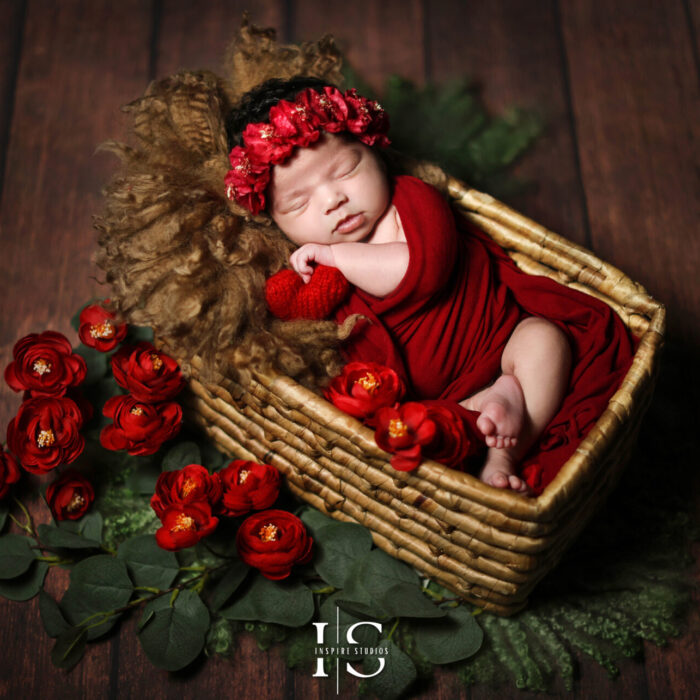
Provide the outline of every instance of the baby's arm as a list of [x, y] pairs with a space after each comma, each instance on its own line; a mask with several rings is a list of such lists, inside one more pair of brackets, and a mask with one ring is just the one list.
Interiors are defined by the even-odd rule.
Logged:
[[396, 242], [376, 244], [357, 242], [349, 242], [329, 245], [310, 243], [302, 246], [290, 256], [290, 264], [306, 283], [310, 280], [313, 270], [311, 262], [338, 268], [349, 282], [366, 292], [378, 297], [385, 297], [396, 289], [406, 273], [409, 260], [408, 245], [404, 242]]

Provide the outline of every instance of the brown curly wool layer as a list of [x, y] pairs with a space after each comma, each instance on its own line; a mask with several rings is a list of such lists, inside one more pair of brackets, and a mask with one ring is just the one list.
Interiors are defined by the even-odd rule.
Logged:
[[277, 45], [273, 30], [261, 30], [245, 22], [227, 57], [227, 82], [210, 72], [184, 72], [150, 84], [143, 97], [123, 108], [131, 115], [136, 145], [108, 142], [100, 147], [119, 156], [121, 169], [105, 189], [105, 209], [95, 220], [100, 246], [96, 258], [112, 288], [115, 307], [128, 322], [152, 327], [159, 338], [176, 351], [186, 373], [193, 356], [202, 357], [206, 373], [235, 373], [245, 380], [245, 368], [273, 365], [307, 386], [315, 386], [339, 371], [338, 343], [348, 335], [353, 320], [340, 327], [332, 321], [277, 321], [268, 314], [264, 300], [265, 279], [285, 266], [294, 247], [267, 216], [253, 217], [225, 197], [224, 177], [229, 167], [224, 118], [232, 103], [253, 86], [271, 77], [310, 75], [340, 83], [340, 58], [330, 38], [297, 46]]

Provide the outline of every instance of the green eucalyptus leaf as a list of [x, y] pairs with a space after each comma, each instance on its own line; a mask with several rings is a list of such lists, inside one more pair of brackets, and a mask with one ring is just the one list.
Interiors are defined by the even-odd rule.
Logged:
[[37, 528], [38, 535], [42, 543], [47, 546], [52, 548], [81, 549], [100, 548], [100, 542], [95, 540], [85, 538], [82, 535], [71, 532], [69, 530], [45, 524], [40, 524]]
[[76, 627], [84, 623], [96, 625], [88, 630], [88, 639], [93, 640], [104, 634], [112, 628], [119, 615], [113, 615], [100, 624], [99, 613], [106, 613], [122, 608], [128, 603], [133, 591], [133, 587], [124, 561], [107, 555], [96, 555], [83, 560], [74, 566], [71, 572], [70, 584], [61, 601], [61, 609], [68, 621]]
[[146, 654], [153, 664], [169, 671], [175, 671], [183, 668], [192, 662], [203, 649], [210, 622], [209, 612], [197, 593], [190, 590], [183, 590], [177, 597], [171, 606], [168, 596], [162, 596], [146, 606], [140, 630], [138, 634], [142, 646]]
[[[324, 638], [326, 646], [332, 645], [341, 648], [348, 648], [348, 654], [340, 654], [341, 658], [360, 659], [363, 655], [360, 649], [375, 647], [379, 638], [380, 630], [374, 625], [379, 623], [372, 624], [364, 618], [353, 615], [338, 607], [336, 603], [337, 593], [327, 599], [321, 606], [319, 621], [328, 623], [324, 630]], [[349, 633], [356, 642], [352, 644], [348, 637]], [[352, 629], [352, 626], [359, 623], [358, 627]]]
[[387, 614], [379, 599], [374, 597], [365, 586], [364, 574], [365, 560], [368, 554], [357, 560], [351, 567], [347, 575], [344, 588], [335, 597], [338, 606], [347, 612], [361, 618], [370, 617], [380, 619], [387, 617]]
[[0, 503], [0, 530], [1, 532], [4, 526], [9, 514], [9, 508], [6, 503]]
[[7, 580], [0, 580], [0, 595], [10, 600], [17, 601], [25, 601], [34, 597], [42, 588], [45, 577], [48, 570], [48, 564], [45, 562], [36, 561], [30, 567], [27, 572], [16, 578]]
[[420, 579], [410, 567], [394, 559], [379, 549], [375, 549], [356, 560], [348, 573], [344, 588], [338, 599], [338, 605], [349, 613], [362, 617], [369, 616], [381, 619], [390, 615], [384, 604], [386, 592], [398, 584], [414, 587], [419, 592]]
[[73, 522], [77, 525], [79, 534], [88, 539], [101, 542], [104, 520], [102, 515], [99, 511], [95, 510], [86, 514], [76, 521], [62, 521], [58, 527], [64, 527], [69, 522]]
[[134, 537], [121, 543], [117, 552], [117, 557], [125, 561], [131, 578], [136, 586], [157, 588], [163, 590], [168, 589], [175, 579], [179, 571], [179, 563], [174, 553], [161, 549], [158, 545], [153, 535], [147, 534]]
[[360, 525], [347, 523], [335, 523], [321, 528], [316, 531], [314, 538], [317, 550], [314, 560], [314, 567], [319, 575], [327, 582], [336, 588], [343, 588], [347, 577], [353, 564], [357, 559], [370, 551], [372, 547], [372, 540], [368, 530]]
[[316, 538], [316, 533], [321, 529], [327, 526], [337, 523], [337, 521], [324, 514], [312, 507], [306, 506], [298, 515], [313, 537]]
[[86, 376], [82, 384], [83, 388], [89, 386], [104, 378], [110, 365], [107, 354], [81, 344], [74, 349], [74, 353], [80, 355], [85, 360], [87, 368]]
[[165, 453], [161, 466], [163, 471], [171, 471], [180, 469], [191, 464], [201, 464], [201, 453], [199, 447], [196, 442], [190, 441], [184, 441], [176, 444]]
[[430, 618], [440, 618], [445, 616], [446, 612], [434, 603], [423, 594], [418, 586], [406, 583], [398, 583], [387, 590], [380, 600], [389, 617]]
[[431, 662], [435, 664], [445, 664], [468, 658], [478, 651], [483, 641], [483, 632], [475, 618], [465, 606], [460, 606], [448, 611], [446, 617], [440, 620], [416, 622], [412, 628], [416, 649]]
[[366, 689], [383, 700], [392, 700], [402, 695], [417, 677], [416, 669], [410, 658], [393, 641], [383, 638], [377, 647], [385, 650], [385, 653], [364, 657], [363, 670], [364, 675], [373, 674], [378, 671], [382, 660], [384, 660], [384, 666], [380, 673], [366, 680]]
[[85, 651], [88, 635], [83, 628], [72, 627], [59, 635], [55, 643], [51, 653], [51, 659], [54, 665], [65, 670], [69, 670], [75, 666], [81, 659]]
[[0, 579], [11, 579], [20, 576], [25, 573], [36, 559], [35, 551], [30, 548], [36, 545], [36, 541], [28, 537], [16, 534], [8, 534], [0, 537]]
[[280, 624], [293, 627], [299, 627], [309, 622], [313, 616], [314, 610], [313, 592], [301, 582], [295, 580], [271, 581], [259, 574], [242, 590], [234, 603], [218, 611], [223, 618], [234, 620], [250, 620]]
[[59, 636], [70, 628], [70, 624], [65, 619], [57, 602], [48, 594], [42, 590], [39, 595], [39, 608], [42, 621], [45, 629], [48, 635], [55, 638]]
[[250, 568], [246, 564], [239, 560], [235, 560], [226, 569], [224, 574], [215, 586], [209, 601], [209, 608], [215, 611], [220, 609], [230, 598], [244, 580]]

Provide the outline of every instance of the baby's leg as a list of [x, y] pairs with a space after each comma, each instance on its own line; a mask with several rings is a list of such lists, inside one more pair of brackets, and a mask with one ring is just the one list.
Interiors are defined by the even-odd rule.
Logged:
[[547, 320], [529, 316], [518, 324], [505, 346], [501, 362], [502, 375], [492, 385], [461, 403], [467, 408], [481, 413], [476, 425], [484, 432], [489, 451], [480, 476], [483, 481], [497, 487], [525, 492], [528, 487], [515, 475], [515, 467], [538, 437], [559, 408], [568, 384], [571, 361], [571, 353], [567, 339], [559, 328]]

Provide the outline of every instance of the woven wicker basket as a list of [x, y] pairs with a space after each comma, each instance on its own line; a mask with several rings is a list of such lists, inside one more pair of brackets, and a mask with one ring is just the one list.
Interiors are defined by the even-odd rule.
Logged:
[[665, 308], [620, 271], [486, 195], [447, 177], [442, 185], [461, 212], [502, 246], [525, 273], [544, 275], [603, 300], [617, 312], [640, 342], [631, 368], [600, 419], [542, 495], [532, 499], [487, 486], [475, 477], [427, 460], [411, 473], [398, 472], [389, 465], [388, 455], [375, 444], [372, 431], [288, 377], [271, 373], [255, 373], [248, 387], [222, 377], [215, 385], [198, 381], [196, 357], [191, 364], [193, 373], [186, 402], [188, 414], [226, 453], [275, 465], [284, 473], [292, 493], [337, 520], [361, 523], [371, 531], [376, 545], [476, 605], [505, 616], [522, 609], [535, 585], [556, 563], [615, 484], [630, 453], [654, 385], [665, 320]]

